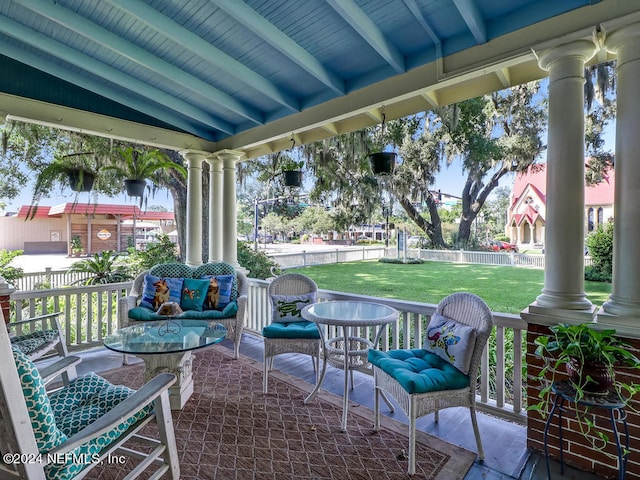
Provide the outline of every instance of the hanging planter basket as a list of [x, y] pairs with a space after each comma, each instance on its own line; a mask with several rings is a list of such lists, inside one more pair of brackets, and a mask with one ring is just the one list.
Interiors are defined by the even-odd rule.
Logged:
[[285, 186], [294, 187], [302, 187], [302, 171], [298, 170], [283, 171], [284, 178], [284, 182]]
[[397, 154], [393, 152], [377, 152], [369, 155], [369, 159], [372, 171], [374, 175], [390, 175], [393, 173], [395, 166]]
[[127, 179], [124, 181], [127, 194], [132, 197], [140, 197], [144, 196], [145, 189], [147, 185], [146, 180], [131, 179]]
[[93, 173], [84, 170], [74, 169], [67, 172], [70, 187], [73, 191], [80, 192], [89, 192], [92, 190], [95, 179], [95, 177]]

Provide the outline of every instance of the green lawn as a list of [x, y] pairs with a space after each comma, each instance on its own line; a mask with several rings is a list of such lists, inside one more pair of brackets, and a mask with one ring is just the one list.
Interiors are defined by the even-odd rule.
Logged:
[[[503, 266], [476, 265], [441, 262], [427, 262], [415, 265], [382, 263], [373, 260], [325, 265], [295, 269], [298, 273], [304, 273], [315, 280], [319, 288], [374, 296], [437, 304], [446, 295], [459, 291], [466, 291], [474, 293], [484, 299], [493, 311], [507, 313], [518, 313], [532, 303], [542, 291], [545, 273], [541, 270]], [[594, 282], [585, 282], [585, 289], [589, 300], [596, 305], [602, 305], [608, 298], [611, 292], [611, 284]]]

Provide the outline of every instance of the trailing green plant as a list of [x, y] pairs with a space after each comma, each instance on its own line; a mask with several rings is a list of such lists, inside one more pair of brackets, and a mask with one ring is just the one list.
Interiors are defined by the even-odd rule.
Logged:
[[[58, 184], [64, 188], [70, 188], [77, 192], [84, 191], [92, 188], [94, 179], [98, 177], [98, 172], [102, 166], [102, 157], [95, 152], [91, 151], [81, 151], [81, 152], [65, 154], [54, 158], [50, 163], [45, 165], [37, 176], [35, 182], [33, 190], [31, 204], [27, 214], [27, 219], [32, 219], [36, 214], [39, 202], [50, 194], [56, 184]], [[87, 181], [91, 178], [90, 182]]]
[[[616, 331], [612, 329], [594, 329], [594, 324], [584, 323], [582, 324], [560, 324], [550, 327], [552, 336], [539, 336], [534, 342], [536, 346], [535, 354], [544, 359], [545, 365], [535, 378], [542, 382], [543, 387], [539, 393], [540, 402], [527, 408], [539, 412], [544, 419], [547, 415], [551, 403], [552, 387], [562, 366], [568, 372], [574, 372], [568, 377], [575, 394], [575, 416], [581, 433], [596, 449], [601, 450], [608, 444], [609, 438], [604, 432], [594, 429], [595, 425], [587, 412], [588, 408], [580, 408], [579, 402], [589, 395], [600, 395], [592, 392], [597, 383], [597, 379], [593, 377], [590, 369], [596, 366], [604, 368], [612, 384], [610, 391], [626, 404], [636, 393], [640, 392], [640, 384], [630, 383], [622, 381], [614, 374], [617, 367], [640, 368], [640, 360], [629, 350], [631, 346], [615, 335]], [[547, 379], [547, 373], [551, 373], [551, 380]]]
[[73, 284], [94, 285], [124, 282], [132, 279], [132, 276], [125, 265], [117, 263], [122, 254], [108, 250], [93, 255], [93, 256], [75, 263], [69, 268], [69, 272], [74, 273], [80, 273], [88, 275], [87, 277], [72, 283]]

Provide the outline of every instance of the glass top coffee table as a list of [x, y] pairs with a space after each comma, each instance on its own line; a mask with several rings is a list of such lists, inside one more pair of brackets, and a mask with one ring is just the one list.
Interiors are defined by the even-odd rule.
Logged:
[[103, 342], [106, 348], [120, 353], [138, 355], [145, 363], [145, 381], [150, 380], [158, 374], [164, 372], [174, 373], [178, 380], [170, 389], [169, 394], [171, 409], [178, 410], [182, 408], [193, 392], [192, 362], [194, 357], [191, 351], [213, 345], [223, 340], [227, 332], [225, 327], [220, 324], [212, 324], [207, 321], [191, 320], [178, 320], [169, 319], [160, 321], [150, 321], [123, 328], [104, 338]]

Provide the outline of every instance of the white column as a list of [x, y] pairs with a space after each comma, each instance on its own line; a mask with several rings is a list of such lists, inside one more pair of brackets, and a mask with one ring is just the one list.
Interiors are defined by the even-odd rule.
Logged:
[[203, 237], [202, 220], [202, 164], [208, 154], [205, 152], [189, 150], [179, 152], [187, 162], [188, 177], [187, 179], [186, 238], [186, 244], [185, 263], [190, 266], [197, 266], [202, 264], [202, 241]]
[[241, 151], [227, 150], [223, 150], [216, 153], [219, 159], [221, 159], [223, 164], [223, 226], [222, 230], [223, 246], [223, 260], [237, 268], [241, 268], [237, 260], [237, 225], [236, 202], [236, 162], [240, 160], [243, 155]]
[[215, 155], [207, 157], [210, 168], [209, 195], [209, 262], [220, 262], [223, 258], [223, 214], [224, 210], [223, 206], [225, 205], [223, 193], [223, 161]]
[[612, 293], [609, 300], [602, 307], [607, 314], [628, 318], [612, 319], [601, 318], [606, 322], [635, 324], [637, 329], [640, 313], [640, 223], [638, 219], [638, 208], [640, 200], [640, 133], [638, 129], [640, 125], [640, 90], [637, 83], [640, 78], [640, 23], [635, 23], [608, 34], [605, 43], [606, 49], [617, 54], [617, 110], [615, 152], [615, 173], [613, 271]]
[[595, 54], [595, 46], [591, 41], [581, 40], [555, 47], [539, 55], [539, 67], [549, 71], [549, 97], [547, 171], [547, 192], [544, 287], [533, 308], [572, 310], [588, 310], [593, 308], [584, 291], [584, 260], [583, 256], [585, 182], [584, 159], [584, 64]]

